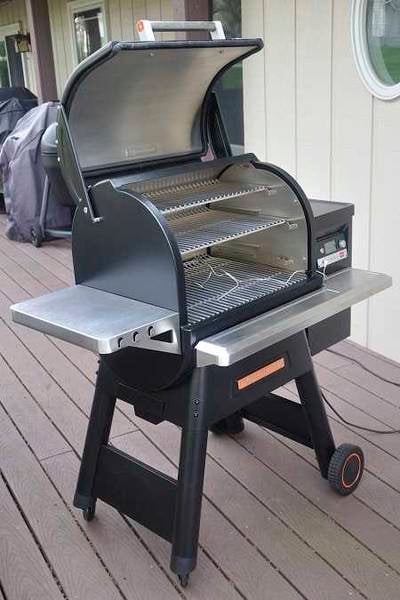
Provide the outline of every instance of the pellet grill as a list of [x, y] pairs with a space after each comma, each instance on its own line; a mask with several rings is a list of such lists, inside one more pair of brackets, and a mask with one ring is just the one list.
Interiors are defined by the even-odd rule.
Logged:
[[[317, 221], [311, 204], [297, 182], [282, 169], [259, 161], [252, 153], [232, 157], [213, 87], [229, 67], [262, 49], [262, 40], [225, 39], [219, 23], [141, 23], [137, 25], [143, 41], [138, 43], [112, 42], [80, 64], [68, 81], [58, 114], [57, 137], [58, 159], [64, 181], [77, 206], [73, 225], [72, 248], [76, 286], [10, 307], [15, 321], [97, 352], [100, 356], [94, 399], [74, 502], [88, 520], [93, 519], [97, 499], [101, 499], [172, 543], [171, 568], [185, 586], [196, 563], [208, 431], [233, 434], [242, 431], [246, 418], [313, 448], [322, 474], [339, 494], [350, 494], [360, 482], [365, 459], [360, 448], [346, 444], [336, 449], [312, 363], [312, 354], [348, 335], [350, 306], [391, 285], [388, 276], [350, 268], [351, 238], [348, 225], [332, 230], [330, 213]], [[167, 420], [183, 428], [177, 481], [108, 444], [116, 398], [133, 405], [136, 415], [155, 424]], [[208, 29], [211, 41], [154, 42], [153, 31], [185, 28]], [[271, 392], [294, 378], [301, 404], [282, 398]], [[339, 215], [337, 205], [330, 212]]]

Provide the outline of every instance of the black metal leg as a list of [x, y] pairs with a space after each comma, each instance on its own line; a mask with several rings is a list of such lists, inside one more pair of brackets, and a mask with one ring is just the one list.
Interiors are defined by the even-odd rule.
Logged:
[[43, 238], [45, 237], [46, 221], [47, 214], [50, 194], [50, 184], [48, 176], [46, 174], [44, 185], [43, 195], [42, 198], [42, 202], [39, 219], [39, 224], [40, 232]]
[[312, 363], [311, 355], [310, 358], [310, 370], [299, 377], [295, 380], [302, 405], [305, 413], [309, 428], [311, 438], [321, 473], [324, 478], [327, 478], [330, 459], [335, 451], [335, 445], [330, 426], [326, 413], [324, 403]]
[[102, 445], [108, 442], [115, 407], [116, 397], [109, 391], [111, 387], [107, 385], [108, 377], [102, 362], [100, 362], [92, 408], [88, 426], [77, 486], [74, 498], [74, 506], [83, 510], [94, 509], [96, 499], [93, 494], [93, 490], [99, 454]]
[[178, 483], [172, 545], [171, 568], [179, 577], [184, 586], [187, 582], [189, 574], [196, 566], [204, 475], [208, 430], [206, 416], [207, 390], [207, 368], [194, 370], [192, 382], [190, 400], [185, 424], [182, 431]]

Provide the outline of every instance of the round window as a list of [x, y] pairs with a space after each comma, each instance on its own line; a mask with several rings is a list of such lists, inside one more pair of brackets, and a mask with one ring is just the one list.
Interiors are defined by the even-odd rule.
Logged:
[[353, 0], [352, 15], [352, 36], [353, 48], [357, 67], [364, 82], [370, 91], [380, 99], [392, 99], [400, 95], [400, 0]]

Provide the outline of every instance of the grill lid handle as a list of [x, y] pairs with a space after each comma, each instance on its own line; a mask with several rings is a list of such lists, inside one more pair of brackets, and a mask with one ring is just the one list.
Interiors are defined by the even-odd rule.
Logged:
[[155, 41], [154, 32], [176, 32], [199, 31], [208, 31], [212, 40], [224, 40], [225, 36], [222, 24], [220, 21], [159, 21], [139, 20], [136, 24], [136, 28], [140, 41], [150, 42]]

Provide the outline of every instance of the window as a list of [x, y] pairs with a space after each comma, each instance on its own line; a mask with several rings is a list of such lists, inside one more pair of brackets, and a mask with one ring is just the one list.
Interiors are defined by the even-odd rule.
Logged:
[[[242, 64], [238, 63], [229, 69], [217, 85], [216, 90], [229, 140], [232, 147], [233, 153], [242, 153], [244, 149], [243, 103], [243, 89]], [[211, 0], [210, 7], [211, 19], [221, 21], [227, 38], [236, 38], [241, 37], [241, 0]]]
[[353, 0], [352, 23], [352, 31], [353, 49], [358, 70], [366, 86], [376, 97], [389, 100], [400, 96], [400, 0]]
[[20, 24], [12, 24], [14, 25], [0, 26], [0, 87], [21, 87], [27, 84], [25, 74], [24, 55], [17, 52], [15, 45], [15, 35], [19, 32]]
[[69, 6], [71, 17], [75, 57], [77, 63], [82, 61], [105, 44], [107, 40], [104, 5], [102, 2], [82, 2], [72, 2]]
[[0, 87], [10, 87], [10, 77], [5, 40], [0, 40]]

